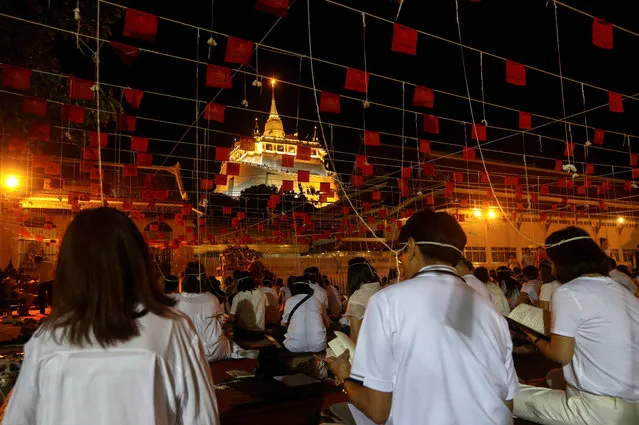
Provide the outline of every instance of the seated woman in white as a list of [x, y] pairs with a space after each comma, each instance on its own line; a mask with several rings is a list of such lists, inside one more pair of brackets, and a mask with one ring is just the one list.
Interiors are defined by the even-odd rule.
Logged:
[[477, 267], [472, 274], [484, 284], [489, 294], [492, 303], [496, 311], [500, 314], [506, 316], [510, 313], [510, 307], [504, 294], [498, 286], [490, 280], [490, 275], [488, 271], [485, 267]]
[[368, 261], [362, 257], [357, 257], [349, 260], [347, 280], [348, 284], [347, 289], [349, 297], [345, 314], [349, 321], [350, 329], [350, 337], [353, 342], [356, 343], [368, 302], [371, 296], [381, 289], [379, 277]]
[[181, 293], [174, 295], [177, 301], [176, 308], [188, 316], [194, 324], [197, 333], [203, 343], [206, 357], [209, 362], [217, 361], [231, 357], [232, 349], [231, 343], [223, 331], [224, 316], [223, 309], [217, 297], [207, 291], [208, 281], [206, 274], [198, 262], [192, 262], [187, 265]]
[[211, 373], [200, 340], [187, 316], [170, 307], [176, 302], [161, 292], [154, 279], [154, 269], [146, 243], [136, 226], [127, 216], [110, 207], [79, 212], [66, 230], [60, 250], [55, 286], [56, 292], [50, 317], [25, 346], [25, 359], [3, 419], [2, 425], [48, 425], [181, 424], [185, 425], [220, 424]]
[[552, 321], [550, 342], [543, 341], [533, 335], [529, 335], [530, 340], [545, 356], [562, 364], [566, 389], [539, 388], [523, 385], [514, 402], [514, 413], [517, 417], [540, 424], [575, 425], [595, 425], [604, 424], [627, 425], [639, 423], [639, 355], [639, 300], [628, 295], [628, 290], [608, 277], [608, 259], [605, 254], [583, 229], [575, 227], [569, 227], [552, 234], [546, 240], [548, 256], [553, 263], [557, 279], [564, 284], [553, 292], [552, 299]]
[[235, 322], [235, 340], [250, 339], [263, 339], [266, 319], [266, 308], [267, 302], [266, 295], [261, 291], [256, 288], [256, 284], [252, 275], [248, 272], [242, 272], [238, 274], [237, 292], [233, 298], [230, 314], [230, 320]]
[[297, 278], [291, 289], [292, 296], [286, 303], [284, 310], [282, 321], [282, 326], [289, 326], [284, 337], [283, 344], [288, 351], [293, 352], [319, 352], [326, 349], [326, 329], [329, 323], [329, 319], [323, 308], [314, 296], [314, 292], [308, 283], [304, 276]]
[[266, 297], [267, 302], [266, 307], [266, 324], [276, 324], [280, 322], [280, 311], [279, 298], [276, 290], [273, 286], [273, 280], [269, 277], [265, 277], [263, 280], [261, 285], [258, 289], [258, 291], [261, 291]]
[[510, 309], [514, 309], [517, 304], [519, 298], [520, 292], [520, 286], [518, 282], [512, 277], [512, 271], [504, 266], [500, 266], [497, 270], [497, 277], [499, 284], [500, 288], [504, 294], [508, 302]]

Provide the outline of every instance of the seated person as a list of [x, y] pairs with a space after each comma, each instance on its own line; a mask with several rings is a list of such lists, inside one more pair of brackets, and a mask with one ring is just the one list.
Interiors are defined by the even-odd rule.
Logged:
[[368, 303], [371, 297], [381, 289], [379, 278], [377, 273], [366, 259], [362, 257], [357, 257], [349, 260], [347, 278], [349, 298], [344, 316], [348, 318], [350, 329], [350, 339], [356, 343]]
[[266, 308], [266, 324], [270, 325], [272, 324], [276, 324], [280, 322], [280, 307], [276, 290], [273, 287], [273, 283], [271, 279], [266, 276], [263, 280], [261, 286], [257, 289], [265, 295], [267, 301]]
[[177, 301], [176, 308], [188, 316], [191, 320], [204, 346], [204, 350], [207, 361], [211, 362], [231, 357], [232, 347], [223, 330], [224, 316], [218, 299], [208, 291], [208, 280], [206, 274], [201, 272], [202, 268], [197, 262], [191, 262], [187, 266], [182, 287], [182, 292], [174, 296]]
[[15, 270], [2, 282], [2, 294], [4, 298], [8, 303], [15, 302], [19, 304], [18, 311], [19, 315], [24, 316], [29, 315], [29, 308], [33, 303], [35, 297], [34, 295], [20, 290], [16, 279], [17, 273]]
[[540, 285], [538, 280], [539, 270], [534, 266], [525, 266], [522, 271], [524, 283], [521, 289], [517, 304], [526, 303], [537, 307], [539, 303], [539, 295]]
[[516, 306], [519, 298], [520, 292], [520, 286], [518, 282], [512, 277], [512, 272], [508, 268], [504, 266], [500, 266], [497, 270], [497, 276], [498, 284], [500, 288], [504, 294], [508, 302], [509, 306], [511, 310]]
[[499, 314], [507, 316], [510, 312], [510, 308], [507, 300], [504, 294], [498, 286], [491, 281], [488, 270], [484, 267], [478, 267], [473, 272], [474, 276], [482, 282], [484, 283], [489, 293], [491, 301], [495, 309]]
[[179, 280], [177, 276], [169, 275], [164, 278], [164, 283], [163, 292], [168, 295], [177, 293], [179, 289]]
[[304, 275], [305, 275], [310, 286], [314, 292], [314, 296], [326, 310], [329, 307], [327, 291], [324, 287], [324, 283], [322, 279], [318, 267], [310, 267], [304, 270]]
[[464, 280], [466, 284], [487, 300], [490, 300], [490, 294], [485, 284], [480, 280], [473, 275], [474, 266], [471, 262], [464, 257], [462, 257], [456, 266], [457, 273]]
[[610, 265], [610, 269], [609, 276], [616, 282], [624, 286], [627, 290], [633, 294], [635, 294], [637, 290], [637, 286], [633, 279], [631, 274], [625, 266], [617, 266], [616, 261], [612, 258], [609, 259]]
[[275, 283], [275, 287], [278, 294], [278, 302], [282, 311], [287, 301], [291, 296], [290, 285], [291, 287], [292, 283], [291, 279], [294, 277], [290, 276], [285, 286], [282, 278], [278, 278]]
[[282, 326], [288, 326], [287, 332], [284, 336], [283, 345], [288, 351], [297, 353], [308, 352], [318, 352], [326, 350], [326, 329], [329, 323], [329, 319], [322, 307], [314, 296], [314, 292], [304, 277], [298, 277], [294, 282], [291, 290], [292, 296], [287, 302], [285, 306], [282, 321]]
[[552, 323], [550, 343], [540, 339], [531, 333], [528, 338], [547, 357], [563, 365], [563, 375], [566, 385], [564, 389], [541, 388], [523, 385], [514, 402], [514, 414], [518, 417], [534, 423], [564, 425], [627, 425], [639, 423], [639, 304], [639, 300], [628, 295], [627, 290], [609, 277], [609, 259], [595, 241], [582, 229], [572, 226], [553, 233], [546, 240], [548, 257], [553, 262], [557, 280], [564, 284], [552, 294]]
[[333, 285], [331, 285], [330, 281], [327, 276], [323, 275], [322, 278], [327, 293], [328, 303], [328, 312], [331, 317], [335, 318], [339, 318], [342, 312], [343, 307], [341, 297], [337, 288]]
[[237, 292], [233, 298], [230, 314], [231, 316], [230, 320], [235, 322], [235, 341], [244, 339], [248, 340], [253, 339], [261, 339], [264, 335], [267, 298], [263, 292], [256, 289], [256, 285], [252, 275], [248, 272], [239, 272], [237, 282]]

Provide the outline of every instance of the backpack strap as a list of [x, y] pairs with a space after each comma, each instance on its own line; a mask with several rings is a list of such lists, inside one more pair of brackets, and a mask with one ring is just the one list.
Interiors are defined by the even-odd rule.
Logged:
[[290, 325], [290, 322], [294, 314], [300, 306], [308, 300], [313, 296], [313, 294], [309, 294], [303, 299], [294, 307], [289, 315], [286, 323]]

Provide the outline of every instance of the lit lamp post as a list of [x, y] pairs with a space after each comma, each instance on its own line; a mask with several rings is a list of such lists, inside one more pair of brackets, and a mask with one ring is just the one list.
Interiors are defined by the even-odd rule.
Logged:
[[17, 188], [19, 185], [19, 179], [14, 175], [8, 175], [5, 179], [3, 183], [4, 187], [9, 190], [13, 190]]

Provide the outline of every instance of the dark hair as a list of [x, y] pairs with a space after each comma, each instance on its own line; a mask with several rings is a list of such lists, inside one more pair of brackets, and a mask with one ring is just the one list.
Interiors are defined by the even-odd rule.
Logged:
[[472, 262], [466, 258], [462, 256], [459, 261], [458, 263], [460, 263], [467, 267], [471, 272], [475, 269], [475, 268]]
[[322, 284], [319, 270], [317, 267], [313, 266], [314, 267], [309, 267], [304, 270], [304, 274], [309, 282], [318, 284]]
[[256, 284], [254, 279], [251, 273], [245, 271], [238, 274], [238, 281], [237, 292], [248, 291], [252, 291], [256, 289]]
[[551, 263], [549, 261], [545, 260], [540, 263], [539, 268], [539, 269], [543, 283], [547, 283], [551, 282], [556, 279], [555, 278], [553, 274], [552, 267]]
[[609, 257], [609, 267], [610, 271], [615, 269], [617, 268], [617, 264], [615, 259], [613, 257]]
[[283, 285], [283, 279], [281, 278], [277, 278], [274, 284], [277, 287], [282, 287]]
[[39, 264], [37, 263], [42, 263], [44, 260], [42, 256], [38, 255], [34, 257], [34, 263]]
[[539, 275], [539, 270], [534, 266], [530, 265], [523, 268], [522, 272], [524, 276], [525, 277], [530, 280], [538, 279]]
[[273, 285], [273, 283], [271, 279], [269, 278], [264, 278], [262, 281], [262, 286], [271, 288]]
[[478, 279], [484, 283], [489, 283], [490, 279], [488, 271], [485, 267], [481, 266], [476, 268], [473, 272], [474, 276]]
[[148, 313], [169, 317], [175, 314], [171, 308], [176, 301], [162, 293], [155, 281], [155, 269], [150, 257], [148, 247], [136, 226], [126, 215], [112, 208], [102, 207], [78, 213], [66, 230], [60, 249], [55, 284], [55, 294], [50, 318], [46, 321], [41, 329], [52, 331], [62, 330], [61, 338], [76, 346], [97, 343], [104, 347], [127, 341], [140, 334], [138, 318]]
[[164, 282], [164, 292], [165, 294], [169, 294], [173, 293], [177, 291], [179, 286], [179, 281], [177, 277], [172, 275], [170, 275], [165, 277]]
[[622, 264], [616, 267], [617, 270], [632, 278], [633, 277], [631, 272], [630, 271], [627, 266]]
[[[559, 282], [566, 283], [582, 275], [592, 273], [606, 275], [609, 273], [609, 258], [593, 239], [589, 238], [572, 241], [555, 247], [550, 247], [546, 250], [548, 255], [555, 265], [556, 277]], [[546, 245], [551, 245], [567, 239], [578, 237], [589, 236], [587, 232], [575, 226], [570, 226], [553, 233], [545, 240]]]
[[240, 276], [241, 272], [240, 270], [236, 269], [234, 270], [232, 275], [234, 279], [236, 279]]
[[296, 276], [289, 276], [287, 280], [287, 285], [289, 288], [290, 289], [296, 278]]
[[493, 280], [497, 280], [497, 274], [495, 270], [493, 269], [492, 268], [489, 272], [490, 279], [491, 277]]
[[[457, 221], [450, 214], [443, 212], [436, 212], [431, 209], [427, 209], [416, 212], [406, 222], [402, 228], [399, 235], [399, 242], [404, 243], [408, 242], [408, 238], [413, 238], [415, 242], [428, 241], [451, 245], [463, 252], [467, 239], [463, 230]], [[440, 246], [423, 244], [418, 246], [424, 258], [437, 260], [453, 266], [457, 264], [462, 254], [455, 249]]]
[[314, 292], [308, 283], [306, 283], [306, 279], [304, 275], [294, 279], [294, 283], [291, 286], [291, 296], [296, 296], [294, 295], [303, 294], [312, 295]]
[[395, 268], [391, 268], [388, 273], [388, 278], [391, 279], [396, 279], [397, 277], [397, 270]]
[[184, 273], [184, 279], [182, 283], [182, 291], [189, 293], [197, 293], [206, 292], [208, 284], [206, 273], [203, 266], [198, 262], [189, 262], [186, 267]]
[[379, 276], [366, 259], [362, 257], [355, 257], [348, 261], [347, 286], [347, 291], [349, 296], [359, 289], [362, 284], [376, 282], [380, 282]]
[[520, 286], [518, 282], [512, 277], [512, 271], [508, 267], [504, 266], [500, 266], [496, 271], [500, 286], [506, 297], [510, 297], [520, 290]]

